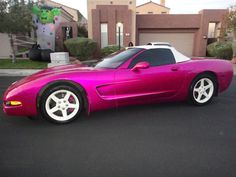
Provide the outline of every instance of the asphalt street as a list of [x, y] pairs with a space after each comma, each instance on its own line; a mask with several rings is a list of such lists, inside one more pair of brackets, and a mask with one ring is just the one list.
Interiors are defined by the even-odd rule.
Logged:
[[221, 94], [209, 105], [202, 107], [197, 107], [183, 103], [156, 104], [141, 106], [134, 106], [92, 113], [90, 116], [82, 115], [81, 118], [70, 124], [64, 125], [54, 125], [42, 119], [31, 120], [23, 117], [12, 117], [4, 115], [2, 108], [2, 96], [5, 89], [14, 81], [18, 80], [20, 77], [0, 77], [0, 151], [0, 177], [236, 177], [236, 77], [234, 77], [233, 83], [227, 91]]

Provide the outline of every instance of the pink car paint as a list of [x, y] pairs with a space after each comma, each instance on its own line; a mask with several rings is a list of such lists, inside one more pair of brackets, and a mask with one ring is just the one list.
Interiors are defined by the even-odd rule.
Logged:
[[[196, 59], [169, 65], [150, 67], [144, 62], [140, 64], [139, 69], [128, 69], [127, 67], [133, 58], [131, 58], [116, 69], [106, 69], [87, 67], [82, 67], [79, 65], [72, 65], [60, 66], [46, 69], [23, 79], [11, 85], [6, 91], [3, 98], [4, 103], [3, 108], [4, 112], [9, 115], [22, 116], [38, 116], [37, 101], [40, 97], [41, 91], [49, 84], [58, 81], [69, 81], [82, 87], [85, 91], [88, 103], [88, 113], [99, 110], [134, 104], [144, 104], [156, 102], [177, 101], [187, 100], [190, 86], [195, 77], [199, 74], [205, 72], [211, 72], [216, 75], [218, 86], [218, 93], [222, 92], [228, 88], [232, 80], [233, 74], [233, 69], [231, 63], [223, 60], [202, 59], [198, 60]], [[5, 103], [13, 100], [22, 102], [22, 106], [7, 106]]]

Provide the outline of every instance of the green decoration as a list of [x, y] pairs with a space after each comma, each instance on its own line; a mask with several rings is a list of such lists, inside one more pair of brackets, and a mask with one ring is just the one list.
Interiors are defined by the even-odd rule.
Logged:
[[36, 15], [39, 15], [40, 11], [40, 8], [39, 7], [34, 5], [32, 9], [32, 13]]
[[49, 10], [43, 7], [33, 6], [32, 10], [33, 14], [38, 15], [36, 16], [40, 19], [39, 20], [42, 24], [53, 23], [55, 15], [56, 16], [62, 15], [61, 14], [61, 13], [60, 9], [56, 8], [54, 8], [51, 10]]
[[61, 15], [61, 13], [60, 9], [56, 8], [54, 8], [50, 11], [55, 15], [53, 16], [57, 16]]

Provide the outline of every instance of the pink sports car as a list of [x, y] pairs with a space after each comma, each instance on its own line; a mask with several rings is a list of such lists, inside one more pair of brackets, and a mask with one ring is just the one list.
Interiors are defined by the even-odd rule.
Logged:
[[78, 118], [83, 109], [88, 113], [99, 110], [127, 105], [159, 102], [188, 100], [197, 105], [204, 105], [211, 102], [212, 98], [227, 89], [232, 81], [233, 73], [233, 69], [231, 63], [223, 60], [209, 59], [191, 59], [181, 54], [174, 48], [168, 45], [162, 45], [152, 46], [148, 45], [144, 46], [137, 46], [116, 54], [110, 56], [104, 59], [93, 67], [81, 67], [78, 65], [68, 65], [49, 68], [32, 75], [12, 84], [7, 90], [4, 95], [3, 109], [6, 114], [20, 116], [34, 116], [39, 115], [55, 123], [67, 123]]

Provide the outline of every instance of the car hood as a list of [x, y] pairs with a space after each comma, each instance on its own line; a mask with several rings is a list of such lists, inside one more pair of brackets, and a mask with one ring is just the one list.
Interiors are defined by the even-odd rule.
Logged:
[[82, 65], [78, 64], [70, 64], [72, 65], [67, 65], [57, 66], [45, 69], [36, 73], [33, 75], [31, 76], [39, 76], [55, 74], [61, 73], [62, 75], [62, 73], [79, 72], [87, 72], [96, 71], [100, 69], [96, 69], [92, 67], [83, 67]]
[[19, 87], [17, 86], [22, 85], [26, 83], [47, 77], [53, 76], [56, 78], [58, 74], [63, 75], [65, 75], [73, 73], [88, 73], [102, 71], [106, 69], [95, 68], [91, 67], [84, 67], [78, 64], [73, 64], [69, 65], [66, 65], [53, 67], [45, 69], [34, 74], [26, 77], [12, 84], [11, 88]]

